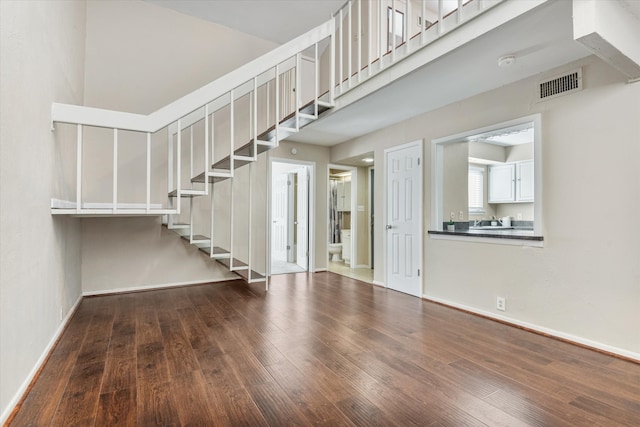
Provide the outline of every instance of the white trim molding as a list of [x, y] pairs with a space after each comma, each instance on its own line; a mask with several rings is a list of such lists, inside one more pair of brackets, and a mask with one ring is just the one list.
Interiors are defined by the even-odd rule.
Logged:
[[445, 299], [429, 296], [425, 294], [421, 297], [427, 301], [433, 302], [458, 309], [492, 319], [497, 320], [510, 325], [520, 327], [569, 342], [622, 357], [640, 362], [640, 354], [577, 336], [541, 326], [531, 323], [522, 321], [466, 305], [453, 302]]
[[16, 407], [26, 395], [25, 394], [41, 369], [43, 367], [65, 329], [79, 306], [79, 305], [83, 298], [81, 294], [77, 299], [69, 311], [56, 330], [51, 339], [45, 348], [29, 373], [11, 400], [10, 400], [0, 416], [0, 424], [3, 425], [11, 415]]

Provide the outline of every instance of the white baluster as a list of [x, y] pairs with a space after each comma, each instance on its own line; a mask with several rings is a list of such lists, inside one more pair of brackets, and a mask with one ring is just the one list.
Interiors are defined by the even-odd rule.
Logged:
[[113, 129], [113, 188], [112, 186], [113, 194], [113, 202], [112, 200], [113, 205], [112, 209], [114, 213], [117, 211], [117, 203], [118, 187], [117, 183], [118, 179], [118, 164], [117, 166], [118, 158], [118, 129]]

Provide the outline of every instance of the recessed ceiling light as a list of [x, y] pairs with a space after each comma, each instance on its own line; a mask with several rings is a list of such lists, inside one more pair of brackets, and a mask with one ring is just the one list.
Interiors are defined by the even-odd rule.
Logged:
[[514, 64], [516, 59], [514, 55], [507, 55], [499, 58], [497, 63], [499, 67], [508, 67]]
[[362, 161], [366, 163], [371, 163], [375, 160], [372, 158], [363, 158]]

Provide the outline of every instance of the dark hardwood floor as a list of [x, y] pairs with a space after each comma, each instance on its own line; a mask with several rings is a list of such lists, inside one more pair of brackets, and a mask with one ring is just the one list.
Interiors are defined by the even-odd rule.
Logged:
[[425, 426], [595, 426], [640, 426], [640, 365], [635, 364], [331, 273], [274, 276], [269, 294], [256, 294], [240, 281], [84, 299], [36, 382], [10, 426], [130, 426], [181, 425], [216, 426], [228, 425]]

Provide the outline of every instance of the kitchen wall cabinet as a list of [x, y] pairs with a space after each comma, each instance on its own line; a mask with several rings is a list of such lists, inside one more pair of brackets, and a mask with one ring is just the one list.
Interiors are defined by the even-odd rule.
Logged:
[[533, 160], [503, 164], [497, 165], [490, 165], [488, 169], [488, 203], [501, 203], [530, 202], [534, 202], [534, 173]]

